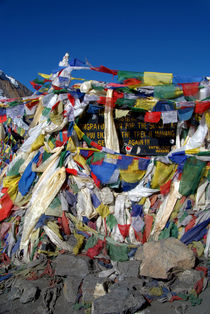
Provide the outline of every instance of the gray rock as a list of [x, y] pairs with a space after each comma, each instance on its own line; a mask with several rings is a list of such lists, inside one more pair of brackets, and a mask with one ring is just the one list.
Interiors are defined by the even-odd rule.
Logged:
[[169, 238], [167, 239], [163, 239], [159, 241], [155, 242], [148, 242], [143, 245], [143, 260], [140, 267], [140, 276], [148, 276], [153, 278], [157, 278], [168, 279], [173, 271], [190, 269], [194, 267], [195, 263], [195, 258], [192, 251], [183, 243], [177, 239], [173, 238]]
[[131, 277], [128, 277], [123, 280], [116, 283], [115, 283], [109, 287], [109, 292], [111, 292], [117, 288], [123, 288], [121, 289], [127, 288], [132, 291], [133, 290], [139, 290], [137, 291], [141, 292], [143, 287], [145, 283], [143, 279]]
[[26, 303], [31, 302], [35, 300], [37, 296], [38, 290], [37, 286], [35, 286], [32, 282], [21, 278], [17, 278], [14, 282], [11, 288], [11, 293], [10, 291], [9, 299], [12, 300], [20, 299], [20, 302], [25, 304]]
[[183, 272], [178, 274], [178, 280], [181, 282], [188, 283], [186, 284], [193, 285], [199, 281], [203, 276], [202, 272], [198, 271], [194, 269], [189, 269], [191, 270], [186, 270]]
[[178, 275], [177, 279], [176, 280], [171, 286], [171, 290], [176, 293], [187, 293], [192, 289], [193, 289], [195, 284], [203, 277], [202, 273], [196, 270], [192, 269], [190, 270], [186, 270]]
[[126, 287], [116, 287], [112, 292], [101, 297], [100, 297], [93, 302], [92, 307], [92, 314], [119, 314], [128, 313], [132, 314], [141, 309], [146, 303], [145, 299], [143, 297], [138, 291], [132, 290]]
[[140, 262], [135, 260], [129, 260], [131, 261], [120, 262], [119, 261], [117, 266], [120, 273], [121, 274], [125, 276], [123, 277], [138, 277]]
[[24, 304], [30, 302], [34, 301], [36, 297], [37, 291], [37, 287], [32, 287], [34, 286], [30, 287], [26, 289], [24, 289], [23, 293], [20, 299], [20, 302]]
[[57, 283], [52, 287], [44, 288], [41, 292], [43, 304], [44, 308], [46, 313], [53, 313], [54, 311], [54, 309], [57, 299], [60, 295], [60, 294], [62, 287], [62, 282], [58, 283]]
[[96, 277], [95, 275], [91, 274], [89, 274], [84, 278], [82, 286], [82, 300], [85, 302], [92, 302], [94, 299], [94, 294], [95, 288], [97, 284], [103, 284], [104, 280], [104, 279]]
[[63, 291], [64, 296], [67, 301], [67, 302], [71, 303], [75, 303], [76, 301], [78, 290], [81, 282], [81, 278], [79, 277], [67, 277], [64, 282]]
[[88, 266], [85, 260], [81, 259], [81, 258], [70, 255], [60, 255], [56, 258], [55, 263], [55, 275], [62, 276], [74, 276], [84, 278], [88, 273]]
[[18, 287], [12, 287], [8, 297], [9, 300], [13, 301], [20, 298], [23, 292], [23, 289], [22, 289]]

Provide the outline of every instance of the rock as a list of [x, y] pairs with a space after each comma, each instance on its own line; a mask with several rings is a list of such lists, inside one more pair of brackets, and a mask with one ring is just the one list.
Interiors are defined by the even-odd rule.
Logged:
[[128, 277], [123, 280], [116, 283], [115, 283], [109, 287], [109, 292], [111, 292], [118, 287], [119, 288], [123, 288], [121, 289], [128, 288], [130, 290], [137, 290], [141, 292], [142, 288], [144, 287], [145, 283], [143, 279], [131, 277]]
[[67, 277], [64, 282], [63, 290], [64, 296], [67, 301], [67, 302], [74, 303], [76, 302], [77, 295], [79, 287], [81, 283], [81, 278], [77, 277]]
[[143, 245], [143, 260], [140, 267], [140, 276], [148, 276], [153, 278], [157, 278], [168, 279], [171, 274], [174, 270], [184, 270], [193, 268], [195, 264], [195, 258], [192, 251], [183, 243], [177, 239], [173, 238], [169, 238], [167, 239], [163, 239], [159, 241], [155, 242], [148, 242]]
[[24, 304], [30, 302], [34, 301], [36, 298], [37, 291], [37, 287], [32, 287], [34, 286], [30, 287], [26, 289], [24, 289], [23, 293], [20, 299], [20, 302]]
[[[85, 313], [86, 309], [81, 309], [78, 311], [74, 309], [74, 304], [72, 303], [66, 302], [66, 300], [63, 294], [61, 294], [61, 296], [57, 299], [54, 310], [52, 313], [57, 313], [64, 314], [62, 313], [78, 314], [87, 314], [87, 312]], [[37, 312], [36, 314], [40, 313], [43, 314], [45, 313], [41, 312]], [[49, 310], [48, 313], [46, 314], [49, 314]]]
[[13, 301], [20, 298], [23, 292], [23, 289], [22, 289], [18, 287], [12, 287], [8, 297], [9, 300]]
[[93, 299], [105, 294], [106, 293], [103, 286], [104, 279], [97, 278], [95, 275], [91, 274], [89, 274], [84, 278], [82, 286], [82, 298], [84, 302], [92, 302], [93, 300]]
[[60, 294], [62, 287], [62, 282], [57, 282], [59, 283], [55, 283], [53, 287], [48, 287], [43, 289], [41, 292], [43, 303], [44, 308], [46, 313], [54, 313], [54, 309], [57, 299], [60, 295]]
[[121, 275], [124, 275], [124, 277], [138, 277], [138, 274], [139, 270], [140, 262], [135, 260], [129, 260], [131, 261], [119, 262], [118, 263], [117, 267]]
[[70, 255], [60, 255], [56, 258], [55, 263], [55, 275], [62, 276], [74, 276], [84, 278], [88, 273], [88, 266], [85, 260], [81, 259], [81, 258]]
[[202, 273], [196, 270], [192, 269], [190, 270], [186, 270], [178, 275], [177, 279], [176, 280], [171, 286], [171, 290], [176, 293], [187, 293], [192, 289], [193, 289], [195, 284], [203, 277]]
[[135, 258], [134, 256], [135, 260], [140, 261], [144, 260], [143, 259], [143, 246], [139, 246], [141, 247], [138, 247], [136, 253], [135, 254]]
[[24, 304], [30, 302], [34, 301], [37, 297], [39, 289], [31, 282], [30, 281], [19, 278], [17, 278], [14, 282], [11, 288], [11, 293], [10, 291], [9, 299], [12, 300], [19, 299], [20, 297], [20, 302]]
[[112, 292], [105, 295], [96, 299], [93, 303], [92, 306], [92, 314], [114, 314], [114, 313], [118, 314], [124, 313], [128, 313], [132, 314], [141, 309], [146, 303], [145, 299], [143, 297], [139, 292], [134, 290], [135, 289], [130, 290], [129, 288], [125, 287], [116, 287]]
[[180, 282], [184, 282], [190, 284], [188, 285], [193, 285], [203, 277], [203, 273], [194, 269], [189, 269], [191, 270], [186, 270], [183, 272], [179, 274], [178, 275], [178, 279]]

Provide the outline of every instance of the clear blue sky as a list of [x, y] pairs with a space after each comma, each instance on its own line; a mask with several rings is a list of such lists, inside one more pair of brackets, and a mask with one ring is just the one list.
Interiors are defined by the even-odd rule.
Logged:
[[[82, 60], [86, 58], [95, 66], [103, 65], [115, 69], [141, 71], [174, 72], [174, 74], [196, 76], [210, 75], [210, 0], [204, 0], [167, 0], [134, 0], [78, 1], [65, 0], [61, 1], [45, 0], [0, 0], [0, 68], [26, 85], [30, 86], [29, 81], [37, 77], [37, 72], [49, 73], [56, 68], [60, 59], [68, 51], [72, 57], [76, 57]], [[111, 75], [105, 75], [105, 79], [112, 80]], [[95, 78], [91, 73], [86, 77]]]

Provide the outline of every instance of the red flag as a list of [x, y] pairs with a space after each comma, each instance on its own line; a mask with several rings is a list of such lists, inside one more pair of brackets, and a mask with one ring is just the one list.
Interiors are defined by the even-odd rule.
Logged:
[[182, 83], [181, 85], [183, 89], [184, 96], [192, 96], [197, 94], [199, 90], [199, 82], [195, 82], [193, 83]]
[[52, 106], [51, 111], [52, 111], [59, 105], [60, 101], [57, 102]]
[[195, 112], [196, 113], [201, 114], [206, 111], [210, 108], [210, 101], [196, 101]]
[[100, 181], [95, 174], [91, 171], [91, 177], [93, 178], [94, 182], [99, 189], [100, 186]]
[[[13, 203], [11, 199], [10, 198], [9, 194], [6, 192], [5, 192], [5, 188], [3, 191], [2, 189], [2, 193], [5, 193], [1, 198], [0, 201], [1, 208], [0, 211], [0, 221], [4, 220], [6, 218], [10, 215], [11, 212], [13, 207]], [[6, 189], [7, 192], [8, 189]]]
[[95, 245], [96, 246], [92, 246], [94, 247], [88, 249], [86, 253], [86, 255], [93, 259], [96, 256], [100, 253], [104, 246], [104, 241], [100, 239], [99, 239]]
[[118, 71], [119, 70], [113, 70], [108, 68], [104, 66], [99, 66], [101, 67], [91, 67], [91, 71], [92, 70], [105, 73], [115, 75], [113, 76], [117, 75]]
[[53, 85], [51, 86], [55, 89], [53, 90], [61, 90], [62, 88], [63, 87], [59, 87], [55, 85]]
[[33, 107], [39, 103], [39, 100], [33, 100], [25, 104], [28, 109], [32, 109]]
[[78, 174], [77, 170], [75, 169], [66, 168], [66, 172], [69, 174], [76, 175]]
[[7, 121], [7, 117], [5, 113], [4, 115], [0, 115], [0, 123], [2, 123], [6, 121]]
[[43, 85], [39, 85], [35, 83], [32, 81], [30, 81], [30, 83], [33, 87], [34, 89], [39, 90], [42, 86]]
[[146, 214], [144, 218], [145, 224], [144, 235], [144, 239], [146, 243], [150, 235], [152, 228], [153, 220], [153, 216]]
[[118, 229], [119, 227], [120, 232], [125, 239], [129, 234], [130, 224], [126, 225], [122, 225], [118, 224]]
[[146, 112], [145, 117], [144, 115], [144, 120], [145, 122], [158, 123], [160, 120], [161, 116], [161, 112]]
[[63, 210], [61, 221], [62, 219], [62, 225], [64, 232], [66, 235], [70, 235], [71, 233], [69, 226], [68, 220], [66, 216], [64, 211]]
[[73, 107], [74, 107], [75, 103], [75, 98], [70, 94], [67, 95], [69, 100]]
[[194, 227], [197, 217], [195, 216], [193, 216], [189, 223], [186, 225], [185, 229], [185, 233], [189, 230]]
[[168, 194], [170, 191], [171, 184], [172, 180], [167, 181], [165, 184], [164, 183], [161, 187], [160, 185], [160, 193], [164, 195]]
[[138, 85], [143, 82], [139, 80], [134, 78], [129, 78], [131, 79], [127, 79], [123, 81], [124, 84], [129, 86], [130, 85]]

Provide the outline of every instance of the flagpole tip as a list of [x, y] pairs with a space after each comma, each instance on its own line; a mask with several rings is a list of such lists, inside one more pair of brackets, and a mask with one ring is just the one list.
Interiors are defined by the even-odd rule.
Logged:
[[69, 54], [67, 51], [62, 60], [62, 61], [59, 62], [59, 66], [69, 66]]

